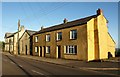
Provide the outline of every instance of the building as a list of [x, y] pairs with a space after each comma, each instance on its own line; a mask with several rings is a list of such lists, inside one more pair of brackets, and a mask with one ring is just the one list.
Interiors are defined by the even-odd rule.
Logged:
[[21, 38], [21, 37], [25, 30], [24, 26], [20, 26], [20, 19], [18, 22], [18, 31], [14, 33], [6, 33], [5, 36], [5, 51], [9, 51], [11, 54], [15, 54], [15, 55], [19, 54], [19, 46], [18, 39]]
[[19, 40], [20, 44], [20, 54], [23, 55], [32, 55], [32, 42], [33, 44], [32, 39], [32, 35], [37, 31], [26, 30], [25, 31]]
[[9, 53], [13, 52], [13, 33], [6, 33], [4, 39], [5, 37], [5, 49], [3, 49], [7, 52], [11, 52]]
[[46, 28], [43, 28], [39, 31], [34, 34], [33, 35], [33, 55], [44, 57], [58, 58], [69, 59], [86, 60], [84, 61], [97, 60], [107, 58], [109, 53], [114, 57], [115, 55], [115, 43], [111, 36], [110, 35], [108, 31], [108, 24], [107, 26], [108, 21], [103, 14], [102, 10], [100, 9], [99, 9], [95, 12], [98, 14], [90, 16], [76, 20], [68, 22], [67, 19], [64, 19], [64, 22], [61, 24]]

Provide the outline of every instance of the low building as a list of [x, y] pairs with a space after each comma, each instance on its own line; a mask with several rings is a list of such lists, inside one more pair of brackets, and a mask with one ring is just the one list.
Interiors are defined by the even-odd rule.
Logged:
[[37, 31], [26, 30], [25, 31], [19, 40], [20, 44], [20, 54], [23, 55], [32, 55], [32, 42], [33, 44], [32, 39], [32, 35]]
[[43, 57], [60, 58], [69, 59], [86, 60], [84, 61], [97, 60], [107, 58], [108, 58], [109, 54], [107, 53], [110, 53], [114, 58], [115, 54], [115, 43], [111, 36], [110, 35], [108, 31], [108, 29], [107, 25], [108, 21], [103, 14], [102, 10], [100, 9], [99, 9], [95, 12], [98, 14], [90, 16], [76, 20], [68, 22], [67, 19], [64, 19], [64, 22], [61, 24], [46, 28], [42, 28], [40, 31], [33, 34], [33, 55], [35, 55]]

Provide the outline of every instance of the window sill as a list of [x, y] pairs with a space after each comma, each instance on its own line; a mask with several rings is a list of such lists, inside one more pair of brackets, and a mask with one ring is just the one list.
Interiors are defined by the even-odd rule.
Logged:
[[56, 42], [63, 41], [61, 40], [56, 40]]
[[69, 39], [72, 40], [77, 40], [77, 38], [75, 39]]
[[64, 55], [77, 55], [77, 53], [64, 53]]

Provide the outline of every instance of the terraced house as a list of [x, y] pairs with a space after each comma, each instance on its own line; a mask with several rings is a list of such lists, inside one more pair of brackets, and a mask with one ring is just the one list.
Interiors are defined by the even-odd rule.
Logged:
[[68, 22], [67, 19], [64, 19], [63, 23], [58, 25], [52, 26], [47, 28], [43, 28], [39, 31], [34, 34], [33, 35], [33, 55], [44, 57], [58, 58], [69, 59], [86, 60], [84, 61], [96, 60], [101, 59], [108, 58], [109, 52], [114, 58], [115, 54], [115, 43], [114, 41], [110, 35], [108, 31], [108, 24], [107, 26], [108, 21], [103, 14], [102, 9], [99, 9], [95, 12], [98, 14], [94, 15], [93, 15], [83, 18]]

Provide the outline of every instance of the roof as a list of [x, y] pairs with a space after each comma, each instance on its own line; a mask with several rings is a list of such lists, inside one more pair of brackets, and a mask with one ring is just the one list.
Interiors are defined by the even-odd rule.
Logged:
[[27, 30], [25, 31], [31, 36], [37, 31]]
[[9, 36], [7, 38], [14, 36], [14, 34], [18, 33], [19, 32], [15, 32], [13, 33]]
[[116, 44], [109, 32], [108, 33], [113, 42]]
[[83, 18], [72, 21], [65, 23], [64, 23], [57, 25], [51, 27], [45, 28], [39, 31], [34, 34], [33, 35], [41, 33], [49, 32], [52, 31], [62, 29], [71, 27], [85, 24], [91, 19], [97, 17], [97, 15], [93, 15], [91, 16], [90, 16]]
[[19, 40], [22, 38], [25, 33], [26, 31], [30, 37], [31, 36], [37, 31], [28, 30], [25, 30], [25, 31], [22, 35]]
[[5, 39], [6, 38], [12, 35], [14, 33], [6, 33], [5, 35]]

